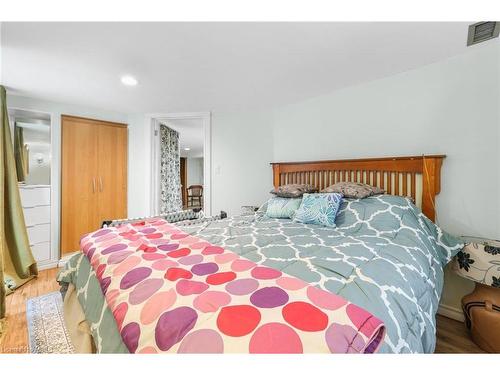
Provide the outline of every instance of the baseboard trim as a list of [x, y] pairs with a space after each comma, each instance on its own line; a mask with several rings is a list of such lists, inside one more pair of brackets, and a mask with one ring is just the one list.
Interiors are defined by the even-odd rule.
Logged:
[[48, 269], [57, 268], [58, 266], [59, 261], [57, 260], [53, 260], [51, 261], [46, 261], [37, 263], [37, 266], [38, 270], [44, 270]]
[[442, 304], [440, 304], [437, 313], [438, 314], [457, 321], [464, 322], [465, 320], [464, 315], [462, 309]]

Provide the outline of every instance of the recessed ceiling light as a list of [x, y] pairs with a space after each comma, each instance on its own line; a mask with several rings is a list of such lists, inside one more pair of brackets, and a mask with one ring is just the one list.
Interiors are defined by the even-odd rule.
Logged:
[[138, 82], [136, 78], [132, 76], [128, 75], [124, 75], [126, 76], [122, 76], [121, 79], [122, 84], [126, 85], [127, 86], [136, 86]]
[[186, 151], [190, 151], [190, 148], [189, 147], [185, 147], [184, 150]]

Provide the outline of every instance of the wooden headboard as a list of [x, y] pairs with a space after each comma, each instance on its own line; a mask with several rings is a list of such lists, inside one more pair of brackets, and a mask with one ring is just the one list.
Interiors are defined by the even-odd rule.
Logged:
[[436, 216], [435, 207], [435, 197], [440, 191], [440, 175], [442, 162], [446, 155], [431, 155], [425, 156], [390, 157], [300, 162], [291, 162], [271, 163], [273, 170], [273, 181], [274, 187], [294, 183], [305, 183], [313, 185], [320, 190], [330, 185], [341, 181], [360, 182], [383, 188], [388, 194], [412, 197], [428, 218], [434, 221]]

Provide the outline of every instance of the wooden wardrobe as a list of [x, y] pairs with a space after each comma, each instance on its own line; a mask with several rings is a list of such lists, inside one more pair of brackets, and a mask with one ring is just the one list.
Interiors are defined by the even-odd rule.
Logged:
[[126, 124], [115, 123], [63, 115], [61, 120], [62, 128], [61, 225], [61, 256], [79, 250], [79, 242], [82, 235], [98, 229], [104, 220], [127, 217], [127, 163], [128, 133]]

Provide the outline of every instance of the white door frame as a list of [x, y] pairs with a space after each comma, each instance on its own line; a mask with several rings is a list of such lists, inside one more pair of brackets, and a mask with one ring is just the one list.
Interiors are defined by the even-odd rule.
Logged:
[[211, 118], [211, 112], [189, 112], [187, 113], [179, 113], [153, 114], [148, 116], [151, 127], [151, 148], [152, 152], [151, 159], [151, 188], [150, 211], [152, 216], [159, 215], [160, 191], [160, 154], [159, 131], [159, 126], [162, 121], [185, 119], [200, 119], [203, 123], [203, 137], [204, 141], [203, 148], [204, 165], [203, 178], [203, 202], [205, 215], [209, 216], [212, 215], [211, 210], [211, 203], [212, 198], [211, 193]]

